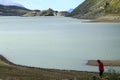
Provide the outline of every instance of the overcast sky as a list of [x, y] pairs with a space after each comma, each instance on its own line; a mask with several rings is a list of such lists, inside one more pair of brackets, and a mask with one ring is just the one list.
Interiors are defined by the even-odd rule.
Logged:
[[8, 4], [11, 3], [17, 3], [21, 4], [25, 7], [31, 9], [37, 9], [44, 10], [50, 8], [55, 9], [53, 10], [64, 11], [71, 9], [69, 8], [74, 8], [78, 6], [80, 3], [84, 1], [85, 0], [0, 0], [0, 3]]

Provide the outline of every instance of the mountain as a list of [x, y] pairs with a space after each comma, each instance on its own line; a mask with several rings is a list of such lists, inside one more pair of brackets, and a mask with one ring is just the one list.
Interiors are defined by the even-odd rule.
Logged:
[[98, 18], [104, 16], [120, 16], [120, 0], [85, 0], [85, 1], [73, 10], [69, 16], [75, 17], [78, 18], [82, 18], [93, 19]]
[[0, 0], [0, 15], [3, 16], [20, 16], [27, 13], [28, 12], [32, 10], [27, 9], [22, 5], [18, 3], [16, 3], [11, 0]]
[[11, 6], [0, 5], [0, 15], [3, 16], [20, 16], [27, 13], [28, 12], [32, 11], [23, 7], [15, 6], [9, 5]]
[[60, 11], [62, 12], [55, 11], [50, 8], [47, 10], [42, 10], [44, 11], [38, 10], [31, 10], [27, 9], [22, 5], [18, 3], [16, 3], [11, 0], [0, 0], [0, 16], [25, 16], [23, 17], [30, 16], [65, 16], [69, 14], [69, 13], [65, 11]]
[[75, 9], [71, 8], [66, 12], [70, 13]]
[[13, 2], [14, 1], [8, 0], [0, 0], [0, 4], [6, 6], [13, 6], [24, 7], [22, 4]]
[[23, 17], [32, 16], [65, 16], [69, 14], [69, 13], [65, 11], [60, 11], [62, 12], [55, 11], [50, 8], [47, 10], [42, 10], [44, 11], [38, 10], [30, 10], [23, 7], [18, 6], [14, 6], [10, 5], [11, 6], [0, 5], [0, 16], [25, 16]]

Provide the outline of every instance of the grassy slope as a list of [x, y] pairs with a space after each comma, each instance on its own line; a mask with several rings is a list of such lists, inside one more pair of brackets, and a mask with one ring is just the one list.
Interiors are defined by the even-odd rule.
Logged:
[[[75, 9], [71, 14], [71, 16], [79, 18], [96, 18], [101, 16], [110, 15], [120, 15], [120, 0], [86, 0], [76, 8]], [[109, 3], [109, 5], [106, 5], [106, 3]]]
[[12, 63], [7, 60], [2, 56], [0, 54], [0, 78], [4, 79], [5, 80], [66, 80], [64, 79], [68, 80], [72, 79], [76, 77], [77, 78], [81, 78], [81, 80], [90, 80], [88, 79], [92, 77], [90, 76], [97, 75], [96, 73], [90, 73], [92, 72], [87, 73], [87, 72], [74, 71], [64, 70], [50, 69], [46, 69], [40, 68], [30, 67], [18, 65]]
[[110, 6], [109, 4], [106, 10], [106, 14], [119, 15], [120, 17], [120, 0], [111, 0], [110, 2]]

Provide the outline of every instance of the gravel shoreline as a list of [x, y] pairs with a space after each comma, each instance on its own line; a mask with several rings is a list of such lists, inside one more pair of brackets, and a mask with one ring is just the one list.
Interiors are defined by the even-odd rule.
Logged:
[[119, 24], [120, 20], [120, 16], [104, 16], [97, 18], [91, 21], [94, 22], [118, 22]]
[[[120, 66], [120, 60], [100, 60], [103, 62], [104, 66]], [[96, 66], [98, 66], [98, 64], [96, 60], [88, 60], [87, 65]]]

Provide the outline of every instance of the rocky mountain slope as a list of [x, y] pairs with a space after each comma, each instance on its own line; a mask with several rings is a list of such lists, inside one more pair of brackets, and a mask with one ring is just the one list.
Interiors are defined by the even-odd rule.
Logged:
[[120, 16], [120, 0], [85, 0], [85, 1], [73, 10], [73, 11], [69, 16], [75, 17], [78, 18], [86, 18], [93, 19], [103, 16], [109, 16], [107, 15], [112, 16]]

